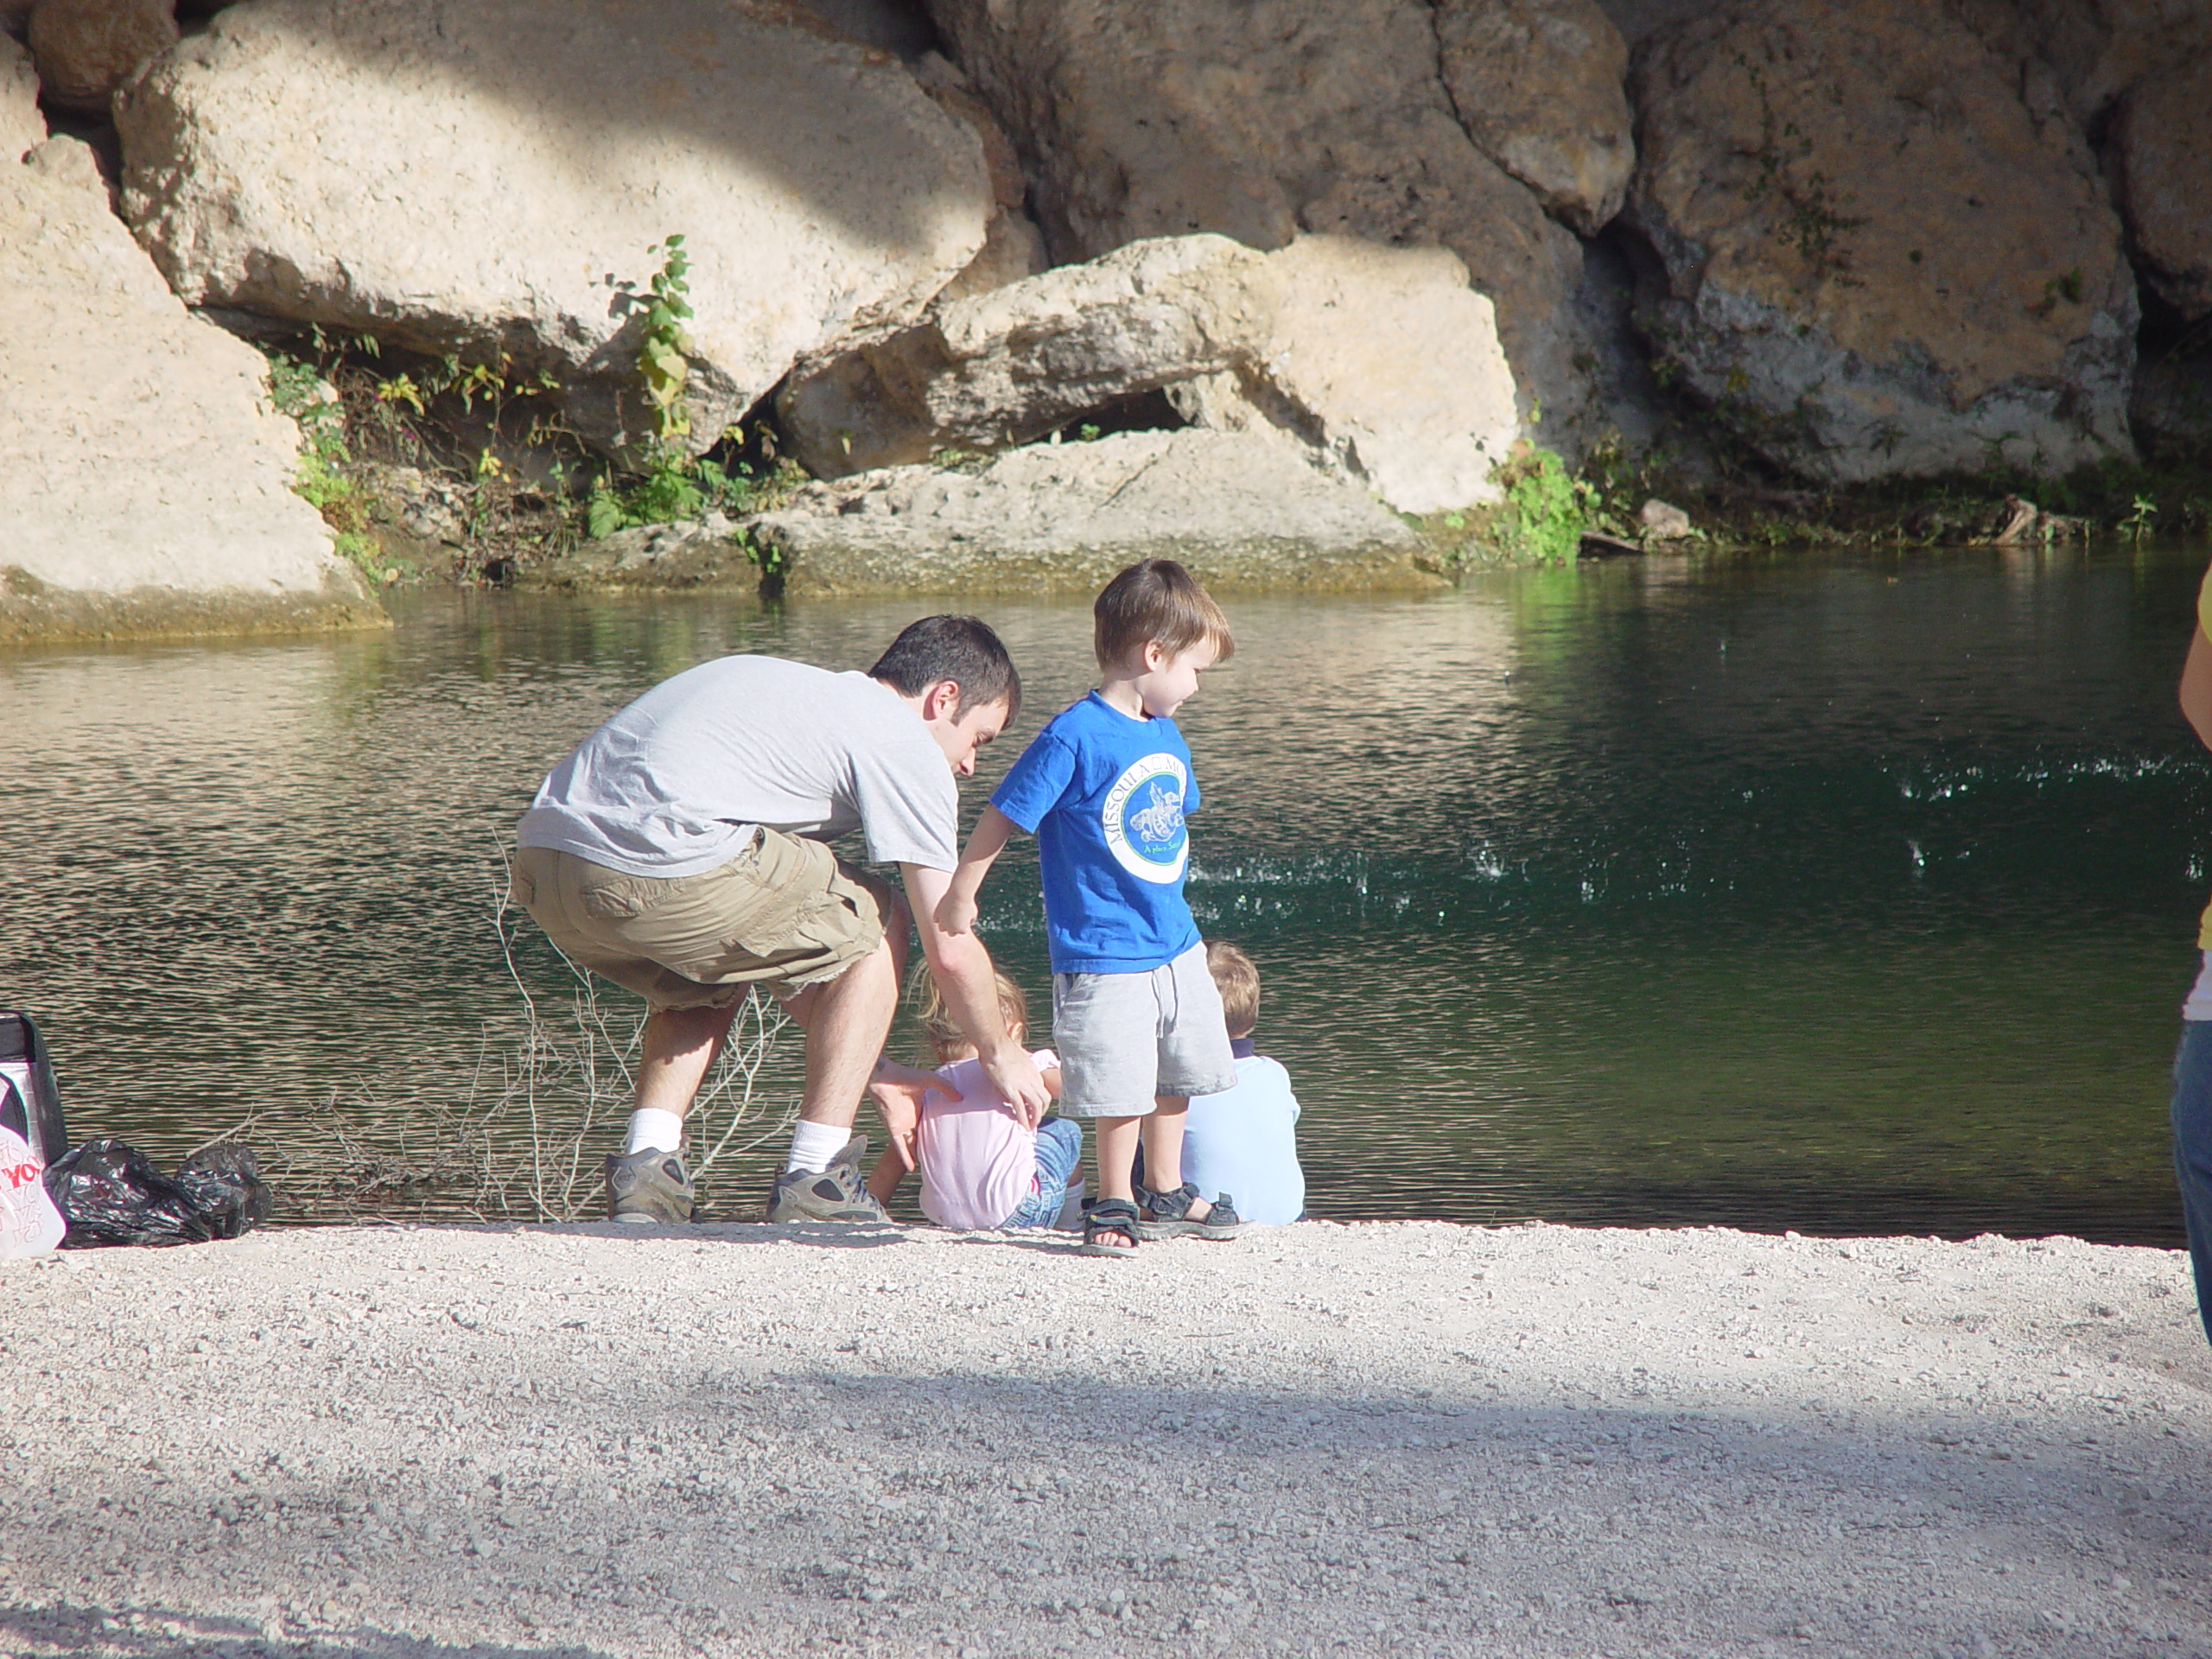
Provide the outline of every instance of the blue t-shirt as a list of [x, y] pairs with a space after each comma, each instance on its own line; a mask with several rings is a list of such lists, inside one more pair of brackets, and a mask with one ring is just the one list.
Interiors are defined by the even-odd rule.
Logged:
[[1018, 826], [1038, 836], [1052, 967], [1055, 973], [1133, 973], [1161, 967], [1200, 942], [1182, 893], [1189, 849], [1185, 818], [1200, 804], [1186, 746], [1172, 718], [1132, 719], [1093, 692], [1047, 723], [995, 791], [990, 803]]

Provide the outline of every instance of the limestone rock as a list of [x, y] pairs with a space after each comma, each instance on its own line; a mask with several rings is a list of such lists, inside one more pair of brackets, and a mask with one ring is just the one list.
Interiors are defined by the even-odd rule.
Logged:
[[2192, 321], [2212, 314], [2212, 57], [2200, 57], [2149, 77], [2129, 91], [2107, 137], [2107, 149], [2139, 268], [2158, 294]]
[[1264, 258], [1224, 237], [1156, 238], [1129, 245], [1091, 263], [1059, 268], [936, 309], [924, 324], [796, 375], [779, 400], [779, 414], [797, 459], [819, 478], [919, 461], [945, 447], [995, 448], [1037, 438], [1103, 403], [1221, 368], [1261, 346], [1268, 317], [1246, 289]]
[[26, 151], [45, 141], [49, 132], [37, 104], [39, 85], [29, 52], [11, 38], [0, 35], [0, 168], [16, 162]]
[[2051, 472], [2130, 448], [2124, 411], [2137, 323], [2134, 280], [2121, 253], [2120, 227], [2077, 127], [2056, 102], [2024, 102], [2020, 77], [1948, 13], [1902, 0], [1753, 0], [1656, 36], [1640, 60], [1635, 86], [1641, 152], [1628, 213], [1656, 256], [1642, 285], [1637, 315], [1665, 365], [1776, 462], [1834, 480], [1983, 467], [1993, 458]]
[[1044, 271], [1050, 264], [1041, 232], [1027, 214], [1027, 187], [1019, 156], [1009, 136], [956, 67], [932, 49], [923, 54], [912, 67], [916, 80], [949, 112], [971, 125], [982, 144], [994, 203], [982, 251], [935, 297], [938, 305], [984, 292]]
[[632, 528], [605, 537], [587, 540], [541, 563], [525, 564], [517, 572], [513, 585], [521, 589], [576, 592], [637, 590], [662, 592], [711, 589], [758, 590], [762, 573], [748, 556], [745, 544], [733, 534], [735, 525], [716, 512], [696, 520]]
[[88, 148], [57, 137], [0, 170], [0, 636], [218, 632], [381, 625], [385, 620], [351, 568], [334, 556], [320, 517], [290, 489], [299, 435], [265, 400], [266, 364], [253, 349], [187, 312], [113, 213]]
[[1687, 539], [1694, 534], [1694, 525], [1688, 513], [1679, 507], [1655, 498], [1645, 500], [1637, 517], [1647, 540], [1662, 542]]
[[174, 0], [39, 0], [29, 18], [29, 40], [46, 95], [53, 102], [74, 109], [105, 111], [112, 91], [140, 67], [176, 41], [180, 34], [174, 16]]
[[988, 224], [983, 248], [938, 295], [933, 304], [941, 305], [987, 292], [1044, 272], [1051, 267], [1041, 232], [1020, 210], [1002, 207], [995, 211]]
[[1716, 10], [1726, 0], [1599, 0], [1599, 5], [1629, 48], [1635, 48], [1644, 40], [1675, 24]]
[[1388, 248], [1348, 238], [1310, 236], [1267, 257], [1261, 290], [1273, 303], [1267, 349], [1214, 379], [1175, 395], [1179, 406], [1202, 425], [1236, 429], [1271, 427], [1308, 445], [1329, 465], [1403, 513], [1427, 514], [1500, 499], [1491, 473], [1506, 457], [1520, 429], [1512, 378], [1488, 300], [1468, 286], [1465, 268], [1446, 250]]
[[911, 0], [793, 0], [800, 9], [840, 33], [868, 45], [912, 60], [930, 50], [934, 44], [934, 32], [924, 10]]
[[1618, 212], [1635, 157], [1631, 123], [1624, 86], [1628, 70], [1627, 44], [1594, 0], [1442, 0], [1435, 10], [1443, 80], [1459, 118], [1484, 153], [1533, 191], [1549, 211], [1584, 235], [1593, 235]]
[[2120, 98], [2143, 78], [2212, 48], [2212, 10], [2198, 0], [1952, 0], [1965, 20], [2008, 61], [2023, 65], [2028, 79], [2048, 79], [2085, 130], [2095, 130]]
[[2156, 354], [2139, 365], [2131, 393], [2130, 416], [2133, 434], [2148, 458], [2160, 464], [2212, 462], [2212, 352], [2198, 351]]
[[892, 58], [773, 8], [662, 0], [583, 0], [550, 13], [535, 0], [251, 0], [226, 10], [118, 98], [127, 216], [177, 291], [193, 304], [225, 304], [429, 351], [506, 352], [523, 370], [549, 369], [569, 383], [569, 419], [582, 436], [610, 450], [636, 442], [652, 426], [634, 389], [641, 293], [659, 261], [646, 250], [672, 232], [686, 236], [692, 304], [691, 442], [703, 448], [803, 356], [842, 338], [906, 325], [982, 248], [993, 200], [976, 131], [939, 108]]
[[1576, 420], [1590, 412], [1591, 383], [1574, 359], [1587, 348], [1570, 302], [1582, 264], [1578, 240], [1471, 139], [1440, 75], [1436, 16], [1425, 0], [1195, 0], [1168, 7], [1144, 0], [931, 0], [931, 11], [959, 62], [1021, 146], [1038, 217], [1056, 260], [1083, 260], [1142, 238], [1214, 232], [1264, 251], [1283, 247], [1300, 231], [1350, 235], [1390, 245], [1443, 245], [1463, 258], [1477, 290], [1491, 299], [1522, 396], [1542, 402], [1545, 441], [1571, 444]]
[[791, 560], [787, 590], [795, 594], [1086, 591], [1140, 556], [1176, 556], [1216, 589], [1425, 588], [1440, 585], [1413, 563], [1418, 543], [1403, 524], [1361, 493], [1314, 470], [1288, 448], [1256, 435], [1185, 430], [1116, 434], [1092, 442], [1039, 445], [1008, 452], [976, 474], [915, 467], [887, 469], [810, 488], [794, 505], [750, 522], [751, 534]]
[[38, 0], [0, 0], [0, 32], [21, 41], [27, 33], [30, 14]]

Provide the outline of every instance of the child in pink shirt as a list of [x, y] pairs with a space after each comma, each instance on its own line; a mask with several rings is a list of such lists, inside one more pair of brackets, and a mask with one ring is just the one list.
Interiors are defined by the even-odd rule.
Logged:
[[[1081, 1128], [1069, 1119], [1050, 1118], [1033, 1131], [1024, 1127], [985, 1077], [976, 1051], [950, 1018], [931, 980], [923, 1014], [924, 1029], [938, 1064], [938, 1072], [962, 1096], [955, 1101], [931, 1093], [911, 1125], [887, 1120], [893, 1139], [868, 1178], [868, 1187], [880, 1202], [887, 1202], [911, 1167], [921, 1175], [921, 1210], [931, 1222], [963, 1231], [1052, 1226], [1059, 1216], [1081, 1156]], [[1014, 1043], [1023, 1040], [1027, 1021], [1027, 1000], [1019, 987], [1001, 972], [995, 976], [1001, 1015]], [[1031, 1055], [1049, 1091], [1059, 1093], [1058, 1061], [1050, 1050]]]

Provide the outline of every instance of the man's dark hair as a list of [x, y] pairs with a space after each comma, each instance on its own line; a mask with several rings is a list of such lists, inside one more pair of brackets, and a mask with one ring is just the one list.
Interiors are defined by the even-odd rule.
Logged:
[[868, 671], [870, 677], [909, 696], [918, 696], [931, 685], [950, 679], [962, 688], [954, 718], [963, 717], [971, 708], [1004, 702], [1008, 724], [1019, 715], [1020, 683], [1010, 656], [995, 632], [979, 618], [944, 613], [920, 619], [906, 626]]

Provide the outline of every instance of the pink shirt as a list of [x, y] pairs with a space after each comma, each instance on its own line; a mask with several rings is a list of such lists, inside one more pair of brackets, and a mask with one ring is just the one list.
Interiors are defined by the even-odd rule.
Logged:
[[[1023, 1127], [987, 1077], [978, 1059], [970, 1058], [939, 1068], [938, 1074], [963, 1093], [957, 1103], [932, 1094], [923, 1104], [916, 1133], [915, 1159], [921, 1178], [921, 1208], [929, 1219], [941, 1226], [964, 1230], [992, 1230], [1007, 1220], [1035, 1188], [1035, 1131]], [[1058, 1068], [1057, 1058], [1051, 1051], [1036, 1051], [1031, 1057], [1040, 1070]]]

